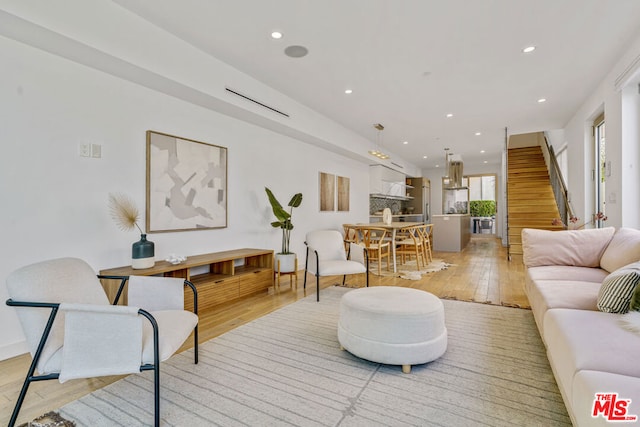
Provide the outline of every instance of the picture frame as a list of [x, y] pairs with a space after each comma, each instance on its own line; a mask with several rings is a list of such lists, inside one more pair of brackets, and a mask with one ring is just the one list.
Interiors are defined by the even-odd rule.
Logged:
[[319, 172], [319, 179], [320, 211], [335, 211], [335, 175], [323, 172]]
[[349, 203], [350, 197], [350, 180], [348, 177], [338, 176], [336, 181], [337, 189], [337, 211], [342, 212], [348, 212], [350, 209]]
[[319, 203], [321, 212], [348, 212], [350, 208], [349, 204], [350, 196], [350, 179], [347, 177], [339, 176], [324, 172], [319, 172]]
[[220, 146], [177, 136], [149, 130], [146, 134], [146, 233], [154, 233], [223, 228], [227, 227], [227, 148]]

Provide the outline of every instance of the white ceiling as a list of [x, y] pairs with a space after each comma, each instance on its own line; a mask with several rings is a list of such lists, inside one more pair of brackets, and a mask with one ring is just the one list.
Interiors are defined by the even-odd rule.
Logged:
[[[486, 161], [497, 163], [504, 144], [505, 126], [510, 135], [563, 128], [578, 107], [605, 76], [640, 30], [640, 0], [216, 0], [115, 0], [119, 4], [195, 46], [373, 141], [377, 138], [374, 122], [385, 126], [381, 136], [383, 147], [424, 169], [443, 163], [445, 146], [463, 157], [466, 167]], [[283, 53], [289, 45], [304, 45], [310, 53], [302, 58], [290, 58]], [[285, 34], [281, 40], [271, 39], [270, 34], [275, 29]], [[531, 45], [538, 47], [533, 53], [525, 54], [520, 50]], [[348, 87], [354, 91], [350, 96], [343, 93]]]

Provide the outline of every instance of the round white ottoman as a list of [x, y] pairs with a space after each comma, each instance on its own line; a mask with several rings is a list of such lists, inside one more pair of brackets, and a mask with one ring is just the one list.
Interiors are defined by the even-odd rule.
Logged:
[[341, 347], [358, 357], [375, 362], [393, 365], [402, 365], [403, 373], [409, 373], [412, 365], [425, 363], [435, 360], [445, 352], [447, 347], [447, 332], [444, 321], [444, 309], [441, 300], [432, 294], [421, 290], [399, 287], [378, 286], [357, 289], [347, 293], [341, 298], [338, 328], [338, 337]]

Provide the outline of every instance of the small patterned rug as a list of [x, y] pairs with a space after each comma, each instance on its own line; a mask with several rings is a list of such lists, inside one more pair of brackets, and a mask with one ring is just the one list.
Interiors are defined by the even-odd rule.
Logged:
[[[386, 264], [383, 263], [380, 276], [387, 277], [396, 277], [407, 280], [421, 280], [422, 275], [436, 272], [448, 269], [450, 267], [455, 265], [447, 263], [441, 259], [433, 259], [432, 262], [425, 267], [418, 269], [415, 260], [411, 260], [403, 264], [397, 264], [397, 273], [386, 269]], [[370, 272], [378, 276], [378, 271], [377, 262], [372, 262], [370, 265]]]
[[30, 422], [19, 425], [19, 427], [75, 427], [76, 423], [72, 421], [68, 420], [64, 418], [59, 414], [52, 411], [38, 417]]

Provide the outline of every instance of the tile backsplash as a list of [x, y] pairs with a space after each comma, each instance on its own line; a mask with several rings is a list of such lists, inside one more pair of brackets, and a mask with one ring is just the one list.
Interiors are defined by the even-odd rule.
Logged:
[[379, 197], [370, 197], [370, 206], [369, 213], [372, 214], [382, 211], [385, 208], [389, 208], [393, 214], [398, 214], [404, 212], [406, 208], [406, 201], [392, 199]]

